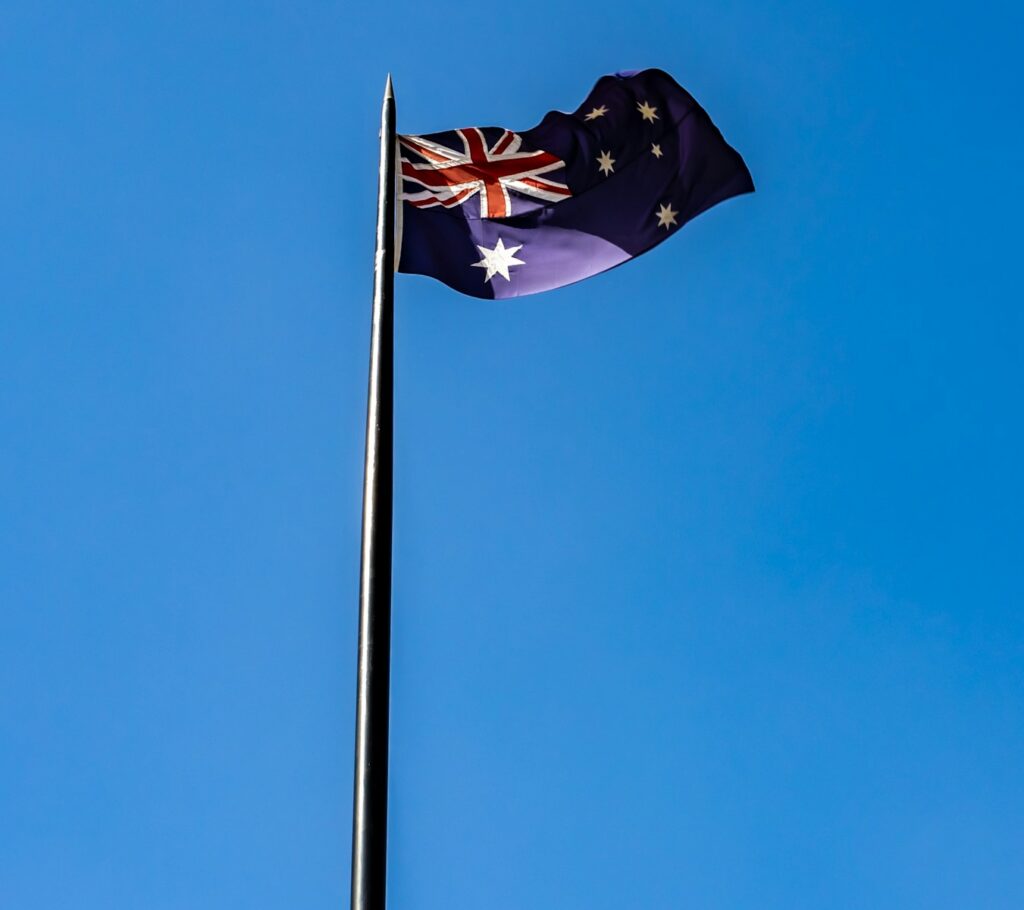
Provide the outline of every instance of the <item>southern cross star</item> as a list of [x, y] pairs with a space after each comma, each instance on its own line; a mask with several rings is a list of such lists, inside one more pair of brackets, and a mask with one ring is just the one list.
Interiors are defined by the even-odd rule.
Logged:
[[658, 226], [664, 227], [667, 231], [672, 226], [678, 226], [675, 217], [679, 212], [672, 209], [671, 204], [661, 204], [659, 211], [654, 214], [658, 219]]
[[596, 159], [599, 164], [599, 170], [606, 176], [613, 172], [615, 159], [612, 158], [609, 151], [602, 151], [601, 155]]
[[522, 245], [515, 246], [506, 248], [499, 237], [493, 250], [480, 245], [476, 245], [483, 258], [478, 262], [472, 264], [472, 267], [486, 268], [485, 282], [491, 281], [495, 274], [500, 274], [506, 281], [510, 281], [509, 267], [525, 264], [523, 260], [516, 258], [514, 254], [521, 249]]
[[589, 113], [585, 115], [584, 119], [588, 121], [594, 120], [605, 115], [608, 111], [606, 106], [602, 105], [602, 106], [593, 108]]
[[663, 153], [660, 144], [654, 143], [656, 144], [652, 144], [651, 151], [654, 156], [658, 158], [662, 157]]
[[659, 119], [657, 113], [657, 108], [649, 105], [647, 100], [637, 104], [637, 109], [641, 114], [643, 119], [651, 122], [652, 123], [657, 119]]

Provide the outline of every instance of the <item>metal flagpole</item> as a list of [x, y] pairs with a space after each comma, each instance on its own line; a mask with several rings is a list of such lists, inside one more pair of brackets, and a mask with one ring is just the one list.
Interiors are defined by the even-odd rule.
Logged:
[[359, 622], [352, 857], [351, 910], [385, 910], [386, 866], [392, 550], [393, 458], [393, 295], [395, 256], [395, 104], [390, 74], [386, 84], [381, 117], [378, 205], [364, 473]]

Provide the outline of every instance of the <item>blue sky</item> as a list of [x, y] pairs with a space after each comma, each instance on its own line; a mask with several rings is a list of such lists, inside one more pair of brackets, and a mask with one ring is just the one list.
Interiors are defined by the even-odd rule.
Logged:
[[420, 132], [484, 123], [525, 129], [551, 108], [573, 109], [601, 73], [659, 65], [695, 94], [750, 165], [759, 192], [721, 205], [636, 262], [562, 291], [499, 304], [468, 299], [415, 275], [397, 278], [396, 501], [390, 905], [418, 910], [560, 908], [1019, 908], [1024, 902], [1024, 667], [1020, 266], [1022, 15], [1018, 4], [814, 2], [424, 4], [262, 3], [37, 4], [14, 1], [0, 12], [0, 787], [0, 905], [12, 908], [334, 908], [347, 905], [359, 518], [379, 102], [386, 71], [394, 73], [400, 130]]

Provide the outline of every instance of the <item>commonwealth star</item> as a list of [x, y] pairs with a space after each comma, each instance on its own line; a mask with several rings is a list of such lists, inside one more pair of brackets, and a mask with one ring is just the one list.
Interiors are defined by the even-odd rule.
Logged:
[[513, 255], [521, 249], [522, 245], [505, 248], [502, 238], [498, 238], [496, 245], [493, 249], [488, 249], [484, 246], [476, 245], [483, 257], [480, 262], [472, 263], [472, 267], [486, 268], [485, 282], [491, 281], [495, 274], [500, 274], [506, 281], [510, 281], [509, 267], [526, 263]]
[[599, 164], [599, 170], [606, 176], [613, 172], [615, 159], [612, 158], [609, 151], [602, 151], [601, 155], [596, 159]]

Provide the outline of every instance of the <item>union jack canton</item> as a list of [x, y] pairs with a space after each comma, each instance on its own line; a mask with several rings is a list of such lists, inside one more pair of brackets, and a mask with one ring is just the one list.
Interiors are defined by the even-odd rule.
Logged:
[[[511, 216], [513, 212], [510, 190], [520, 196], [556, 203], [572, 195], [568, 187], [550, 176], [553, 171], [564, 171], [564, 162], [547, 151], [523, 149], [522, 136], [502, 129], [496, 141], [489, 142], [485, 130], [477, 128], [455, 130], [462, 149], [455, 150], [423, 137], [399, 137], [403, 150], [412, 155], [402, 158], [402, 174], [405, 181], [422, 188], [403, 194], [403, 199], [416, 208], [428, 208], [439, 205], [447, 209], [461, 205], [474, 197], [479, 198], [480, 218], [502, 218]], [[423, 160], [419, 163], [409, 159], [414, 155]]]

